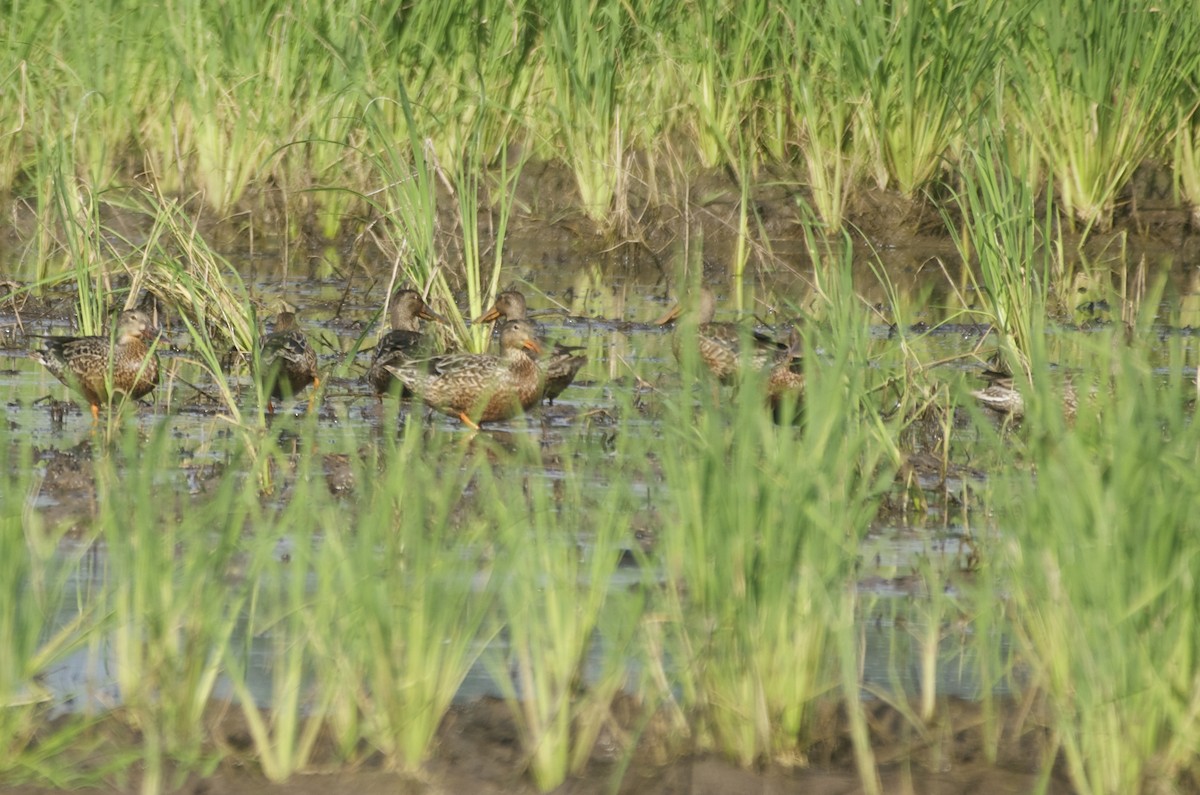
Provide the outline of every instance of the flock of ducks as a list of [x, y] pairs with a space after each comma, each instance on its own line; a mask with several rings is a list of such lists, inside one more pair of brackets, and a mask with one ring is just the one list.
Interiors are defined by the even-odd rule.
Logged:
[[[511, 418], [546, 399], [552, 402], [569, 386], [588, 358], [570, 347], [559, 345], [545, 356], [534, 323], [528, 318], [525, 297], [518, 291], [501, 292], [491, 308], [473, 322], [498, 324], [500, 354], [455, 353], [434, 355], [430, 338], [422, 333], [419, 321], [448, 322], [431, 309], [416, 290], [405, 289], [394, 295], [389, 314], [391, 330], [379, 340], [364, 379], [379, 397], [395, 392], [402, 398], [418, 398], [430, 407], [457, 418], [470, 427]], [[118, 315], [115, 336], [51, 337], [30, 356], [88, 401], [94, 421], [98, 421], [99, 410], [117, 391], [137, 400], [152, 391], [159, 382], [159, 364], [152, 345], [159, 332], [145, 312], [134, 308]], [[765, 374], [767, 398], [778, 420], [781, 407], [790, 399], [798, 407], [805, 391], [801, 339], [794, 329], [786, 342], [764, 333], [747, 334], [738, 324], [714, 322], [716, 303], [711, 290], [700, 288], [695, 308], [695, 344], [700, 358], [717, 381], [731, 384], [741, 370], [743, 355], [750, 355], [749, 366]], [[274, 413], [274, 401], [292, 398], [307, 388], [320, 386], [316, 353], [290, 310], [278, 314], [272, 331], [260, 338], [258, 377], [268, 398], [268, 413]], [[1023, 407], [1009, 377], [973, 394], [982, 404], [1019, 417]], [[655, 323], [665, 326], [684, 315], [684, 307], [678, 303]], [[673, 340], [675, 357], [681, 359], [680, 333]], [[742, 347], [746, 339], [753, 348], [744, 354]]]
[[[588, 358], [569, 347], [559, 345], [544, 359], [535, 324], [528, 317], [525, 297], [516, 291], [501, 292], [492, 308], [475, 322], [499, 322], [500, 355], [459, 353], [432, 355], [430, 340], [421, 332], [420, 320], [448, 322], [431, 309], [417, 291], [404, 289], [395, 295], [389, 313], [391, 330], [380, 339], [364, 379], [379, 397], [395, 391], [403, 398], [418, 397], [433, 408], [456, 417], [475, 430], [482, 423], [509, 419], [547, 398], [551, 403], [571, 383]], [[152, 343], [159, 333], [143, 310], [131, 309], [118, 315], [115, 336], [51, 337], [30, 356], [88, 401], [94, 421], [98, 421], [99, 408], [119, 392], [137, 400], [152, 391], [159, 382], [159, 362]], [[320, 384], [317, 356], [292, 311], [279, 312], [272, 330], [259, 340], [259, 378], [268, 401], [268, 413], [274, 413], [275, 401], [293, 398], [311, 385], [315, 390]]]

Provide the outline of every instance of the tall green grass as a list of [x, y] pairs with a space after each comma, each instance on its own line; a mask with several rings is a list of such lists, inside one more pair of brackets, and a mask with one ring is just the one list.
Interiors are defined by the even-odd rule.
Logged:
[[[1002, 156], [1003, 140], [996, 141], [985, 135], [979, 148], [966, 151], [961, 188], [957, 201], [961, 214], [961, 229], [951, 229], [965, 264], [964, 270], [975, 292], [982, 295], [984, 313], [999, 335], [999, 346], [1012, 373], [1031, 376], [1031, 360], [1045, 364], [1045, 342], [1049, 311], [1054, 307], [1054, 296], [1066, 298], [1067, 286], [1061, 276], [1062, 244], [1048, 207], [1039, 214], [1035, 190], [1016, 175]], [[976, 268], [981, 280], [976, 282]]]
[[[99, 625], [100, 632], [111, 633], [112, 653], [124, 717], [140, 734], [144, 748], [142, 792], [152, 793], [177, 784], [163, 780], [165, 760], [176, 760], [188, 768], [211, 769], [216, 760], [207, 744], [203, 718], [222, 668], [221, 651], [232, 636], [244, 595], [227, 578], [234, 556], [239, 552], [247, 505], [234, 505], [234, 482], [226, 484], [217, 500], [206, 506], [183, 509], [172, 501], [155, 500], [157, 469], [134, 466], [115, 451], [98, 455], [95, 465], [99, 527], [103, 527], [107, 565], [105, 602], [109, 619]], [[129, 425], [120, 451], [165, 458], [174, 440], [167, 425], [159, 425], [140, 451], [137, 429]]]
[[[557, 485], [542, 479], [521, 479], [524, 500], [512, 500], [514, 482], [507, 476], [479, 482], [485, 498], [505, 507], [495, 517], [501, 545], [498, 559], [498, 616], [503, 628], [496, 651], [488, 657], [489, 669], [512, 709], [533, 780], [540, 790], [549, 791], [559, 786], [569, 774], [582, 772], [607, 721], [614, 696], [626, 684], [630, 641], [637, 629], [642, 596], [626, 593], [612, 583], [626, 537], [629, 495], [620, 491], [589, 498], [592, 482], [586, 471], [568, 471]], [[596, 667], [589, 664], [598, 646], [603, 657]], [[538, 453], [531, 444], [517, 449], [523, 454]]]
[[[0, 662], [0, 776], [4, 780], [55, 779], [64, 784], [84, 779], [69, 772], [63, 761], [73, 746], [81, 742], [78, 725], [64, 727], [51, 737], [44, 730], [54, 705], [52, 693], [43, 684], [45, 676], [83, 643], [90, 632], [105, 620], [99, 602], [90, 602], [87, 584], [71, 582], [88, 550], [85, 543], [63, 552], [58, 548], [67, 528], [50, 524], [27, 506], [39, 496], [40, 479], [32, 472], [32, 446], [12, 438], [7, 427], [0, 431], [0, 440], [11, 457], [3, 479], [4, 496], [0, 498], [0, 542], [3, 571], [0, 575], [0, 631], [6, 639], [6, 652]], [[77, 608], [72, 609], [72, 590]]]
[[605, 225], [624, 217], [623, 209], [614, 206], [619, 178], [624, 167], [625, 128], [622, 117], [620, 74], [630, 36], [626, 10], [619, 4], [593, 0], [587, 4], [550, 6], [545, 13], [542, 56], [554, 140], [564, 147], [567, 161], [573, 171], [583, 211], [591, 219]]
[[[821, 701], [844, 701], [863, 786], [880, 789], [861, 697], [862, 638], [858, 589], [863, 541], [904, 457], [909, 419], [933, 403], [953, 417], [952, 391], [911, 376], [915, 346], [872, 338], [874, 317], [853, 291], [853, 250], [811, 237], [810, 256], [817, 265], [803, 351], [808, 384], [799, 424], [776, 424], [765, 409], [763, 376], [747, 368], [737, 389], [713, 390], [683, 323], [682, 388], [663, 382], [656, 427], [618, 423], [604, 443], [584, 431], [557, 442], [534, 423], [471, 438], [409, 415], [400, 434], [340, 435], [311, 416], [238, 429], [208, 492], [194, 495], [181, 486], [174, 417], [114, 427], [89, 467], [98, 492], [90, 531], [105, 542], [106, 575], [95, 607], [83, 607], [66, 634], [56, 634], [22, 598], [1, 616], [18, 640], [0, 686], [11, 701], [74, 642], [112, 651], [127, 723], [138, 731], [145, 792], [170, 787], [167, 770], [206, 773], [223, 754], [240, 754], [280, 781], [314, 766], [320, 733], [332, 735], [338, 760], [354, 765], [378, 750], [389, 767], [416, 772], [429, 757], [455, 693], [477, 661], [484, 658], [511, 708], [534, 783], [549, 790], [587, 764], [601, 730], [621, 736], [610, 708], [621, 688], [672, 717], [679, 742], [747, 764], [805, 762]], [[919, 570], [933, 595], [916, 607], [920, 692], [893, 695], [921, 732], [937, 717], [936, 673], [944, 651], [944, 628], [964, 610], [981, 632], [963, 633], [961, 658], [991, 684], [1007, 673], [996, 635], [1014, 633], [1018, 668], [1054, 708], [1046, 718], [1077, 789], [1110, 792], [1187, 780], [1197, 737], [1193, 516], [1197, 441], [1186, 401], [1196, 395], [1185, 338], [1172, 340], [1160, 376], [1141, 342], [1129, 350], [1105, 337], [1072, 352], [1081, 407], [1073, 429], [1041, 367], [1049, 358], [1046, 313], [1062, 248], [1028, 186], [1004, 165], [1004, 146], [967, 152], [961, 195], [963, 251], [978, 256], [988, 313], [1029, 363], [1026, 427], [969, 433], [948, 419], [941, 427], [948, 457], [966, 443], [994, 468], [977, 490], [997, 522], [979, 534], [986, 576], [959, 600], [944, 593], [950, 575], [930, 565]], [[148, 242], [115, 235], [102, 224], [76, 226], [89, 286], [117, 272], [174, 303], [193, 329], [200, 358], [221, 381], [213, 339], [250, 335], [241, 289], [174, 203], [153, 192], [107, 193], [152, 218]], [[381, 199], [414, 229], [413, 258], [437, 279], [436, 170], [417, 137], [383, 166], [412, 193]], [[53, 534], [30, 541], [27, 509], [9, 495], [28, 493], [30, 482], [11, 477], [0, 497], [13, 581], [33, 583], [9, 593], [53, 601], [38, 579], [54, 584]], [[13, 730], [4, 770], [45, 778], [50, 765], [27, 740], [42, 716], [27, 704], [0, 714]], [[250, 731], [251, 750], [233, 750], [212, 732], [204, 713], [224, 676]], [[348, 457], [355, 485], [348, 499], [325, 485], [326, 455]], [[632, 554], [640, 570], [623, 578], [616, 568], [637, 527], [650, 527], [656, 544]], [[606, 409], [621, 417], [638, 416], [632, 393], [614, 387]], [[417, 130], [414, 108], [380, 103], [379, 113], [398, 112]], [[477, 173], [462, 171], [461, 193], [480, 191]], [[1096, 586], [1092, 561], [1121, 582]], [[21, 473], [32, 468], [27, 444], [16, 460]], [[378, 427], [393, 428], [398, 415], [390, 408]]]
[[1146, 158], [1164, 154], [1163, 140], [1175, 127], [1178, 113], [1191, 118], [1197, 108], [1190, 82], [1196, 77], [1200, 56], [1195, 48], [1177, 46], [1200, 38], [1200, 23], [1181, 6], [1149, 6], [1129, 1], [1095, 7], [1084, 1], [1076, 4], [1034, 3], [1026, 35], [1011, 66], [1016, 90], [1012, 100], [1023, 129], [1037, 142], [1048, 169], [1053, 173], [1064, 212], [1088, 229], [1109, 229], [1118, 198], [1133, 172]]
[[[704, 376], [693, 342], [695, 326], [680, 325], [684, 388], [669, 405], [663, 421], [667, 440], [660, 459], [666, 491], [657, 557], [665, 582], [652, 604], [663, 623], [654, 633], [677, 672], [663, 671], [659, 678], [678, 686], [677, 709], [691, 727], [695, 749], [717, 751], [747, 766], [769, 761], [800, 763], [813, 739], [815, 704], [836, 690], [856, 702], [858, 662], [861, 653], [853, 626], [855, 578], [860, 542], [889, 483], [896, 459], [892, 431], [866, 400], [869, 356], [866, 320], [848, 288], [849, 260], [833, 257], [826, 266], [827, 335], [807, 340], [802, 429], [775, 424], [766, 409], [763, 376], [747, 367], [736, 393], [727, 402], [705, 384], [692, 393], [690, 375]], [[827, 350], [831, 361], [815, 356], [817, 344]]]
[[[381, 752], [388, 766], [416, 773], [432, 753], [438, 728], [470, 669], [495, 634], [485, 623], [495, 599], [498, 564], [490, 553], [493, 528], [477, 517], [458, 519], [459, 501], [481, 469], [481, 462], [447, 439], [425, 441], [421, 428], [413, 426], [355, 469], [362, 507], [353, 525], [334, 521], [325, 530], [317, 590], [343, 594], [329, 616], [331, 632], [323, 636], [321, 676], [332, 693], [331, 724], [342, 748], [352, 748], [360, 739]], [[425, 458], [436, 455], [439, 463], [430, 467]]]
[[[1134, 169], [1151, 157], [1188, 171], [1168, 137], [1194, 127], [1199, 28], [1184, 0], [1148, 6], [1130, 2], [1063, 10], [1042, 0], [943, 8], [929, 2], [899, 6], [838, 0], [777, 6], [696, 1], [683, 7], [598, 0], [570, 9], [541, 2], [485, 2], [466, 8], [435, 9], [392, 3], [313, 4], [302, 9], [242, 2], [213, 7], [194, 1], [132, 12], [116, 4], [55, 4], [39, 0], [24, 4], [5, 31], [0, 70], [17, 89], [2, 96], [0, 186], [24, 198], [40, 194], [34, 213], [49, 212], [39, 181], [57, 159], [96, 194], [150, 177], [169, 195], [195, 196], [222, 218], [244, 211], [255, 226], [284, 217], [294, 229], [313, 220], [326, 235], [348, 230], [344, 213], [360, 211], [381, 186], [371, 162], [384, 147], [411, 148], [414, 130], [435, 161], [484, 169], [512, 144], [573, 172], [581, 211], [602, 231], [634, 232], [637, 196], [669, 205], [686, 199], [686, 188], [665, 195], [656, 174], [663, 168], [704, 166], [754, 174], [781, 161], [806, 173], [824, 221], [838, 228], [850, 190], [886, 186], [912, 197], [956, 159], [980, 127], [1036, 143], [1039, 166], [1054, 174], [1058, 203], [1086, 229], [1107, 227]], [[386, 111], [368, 147], [358, 119], [380, 103], [399, 103], [406, 92], [415, 112]]]
[[1198, 442], [1196, 424], [1183, 405], [1195, 392], [1194, 380], [1184, 372], [1184, 348], [1177, 340], [1169, 343], [1170, 363], [1164, 376], [1147, 369], [1144, 342], [1125, 347], [1104, 335], [1095, 340], [1075, 428], [1064, 433], [1049, 387], [1034, 385], [1042, 412], [1032, 418], [1029, 474], [993, 482], [999, 530], [1013, 537], [1000, 559], [1005, 578], [1020, 585], [1013, 590], [1014, 625], [1031, 686], [1045, 692], [1051, 709], [1047, 719], [1074, 788], [1085, 793], [1151, 791], [1196, 774], [1195, 746], [1200, 729], [1196, 581], [1197, 561], [1195, 487]]

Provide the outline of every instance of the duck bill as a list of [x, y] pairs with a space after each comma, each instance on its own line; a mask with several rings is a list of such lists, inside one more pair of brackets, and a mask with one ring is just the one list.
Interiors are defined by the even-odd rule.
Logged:
[[439, 322], [448, 325], [450, 325], [449, 321], [443, 316], [435, 312], [426, 305], [423, 304], [421, 308], [417, 313], [418, 317], [425, 320]]
[[501, 313], [497, 307], [493, 306], [488, 312], [471, 322], [474, 323], [483, 323], [495, 321], [501, 318]]
[[523, 347], [531, 351], [536, 355], [540, 355], [542, 350], [540, 344], [535, 340], [530, 339], [524, 341], [522, 344]]
[[679, 318], [682, 311], [682, 305], [677, 303], [665, 314], [658, 319], [654, 321], [654, 325], [665, 325]]

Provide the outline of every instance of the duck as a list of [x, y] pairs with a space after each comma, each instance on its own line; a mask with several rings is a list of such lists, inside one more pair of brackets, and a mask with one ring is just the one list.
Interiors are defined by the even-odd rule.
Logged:
[[[725, 322], [714, 322], [716, 307], [716, 296], [706, 287], [702, 287], [699, 292], [694, 314], [696, 325], [695, 330], [697, 347], [701, 360], [720, 383], [729, 385], [735, 381], [741, 364], [740, 346], [743, 333], [738, 324]], [[788, 347], [764, 333], [755, 332], [750, 335], [755, 343], [752, 362], [755, 369], [763, 369], [776, 363]], [[682, 317], [685, 313], [684, 303], [675, 303], [663, 316], [654, 321], [656, 325], [664, 326]], [[682, 361], [680, 333], [676, 333], [672, 343], [673, 352], [677, 360]]]
[[773, 415], [778, 422], [785, 422], [784, 407], [790, 399], [798, 410], [802, 404], [806, 386], [802, 354], [802, 339], [798, 330], [794, 326], [790, 333], [788, 348], [777, 355], [771, 365], [766, 384], [767, 400]]
[[268, 399], [268, 414], [274, 414], [274, 399], [282, 400], [294, 396], [310, 385], [316, 390], [320, 384], [317, 368], [316, 354], [303, 331], [299, 327], [295, 313], [285, 309], [276, 316], [273, 330], [261, 337], [259, 342], [260, 364], [260, 379]]
[[[1021, 421], [1026, 415], [1026, 404], [1022, 392], [1016, 385], [1015, 378], [1006, 367], [990, 368], [980, 375], [988, 382], [984, 388], [971, 391], [971, 395], [983, 406], [1014, 421]], [[1062, 414], [1068, 424], [1073, 424], [1078, 410], [1078, 395], [1072, 378], [1068, 375], [1062, 379]]]
[[[553, 352], [543, 359], [539, 359], [539, 365], [544, 373], [545, 383], [542, 397], [552, 406], [554, 401], [573, 381], [579, 371], [587, 362], [587, 355], [577, 353], [581, 348], [556, 344]], [[492, 307], [483, 315], [472, 322], [479, 323], [492, 322], [499, 320], [520, 320], [527, 319], [527, 303], [523, 294], [515, 289], [499, 293]]]
[[500, 328], [501, 355], [461, 353], [396, 364], [386, 364], [385, 368], [428, 405], [437, 410], [457, 418], [473, 430], [479, 430], [482, 423], [504, 420], [526, 411], [540, 402], [544, 388], [544, 372], [532, 356], [541, 353], [534, 325], [527, 319], [505, 321]]
[[30, 352], [30, 357], [44, 366], [60, 381], [77, 392], [88, 401], [94, 422], [98, 422], [100, 405], [109, 402], [113, 394], [119, 392], [137, 400], [153, 391], [159, 383], [159, 360], [153, 348], [153, 341], [159, 333], [146, 312], [138, 308], [122, 311], [117, 319], [115, 336], [52, 337], [47, 340], [41, 349]]
[[972, 390], [971, 395], [983, 406], [1000, 414], [1011, 416], [1015, 421], [1023, 418], [1025, 411], [1025, 404], [1021, 392], [1015, 388], [1014, 377], [1009, 374], [984, 374], [989, 384], [982, 389]]
[[[392, 364], [399, 364], [421, 357], [427, 342], [420, 329], [420, 319], [447, 323], [446, 319], [432, 310], [416, 290], [403, 289], [394, 296], [389, 312], [391, 330], [381, 338], [375, 349], [374, 357], [364, 377], [367, 383], [371, 385], [377, 396], [381, 397], [399, 382], [385, 366]], [[411, 397], [411, 392], [400, 383], [401, 398]]]

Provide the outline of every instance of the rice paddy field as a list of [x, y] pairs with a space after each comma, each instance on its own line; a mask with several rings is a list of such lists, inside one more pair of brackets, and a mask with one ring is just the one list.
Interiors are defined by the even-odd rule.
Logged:
[[[214, 3], [50, 2], [11, 2], [0, 30], [0, 452], [0, 787], [9, 792], [800, 793], [1184, 793], [1200, 791], [1200, 344], [1200, 117], [1200, 17], [1189, 2], [740, 2]], [[422, 322], [421, 354], [463, 355], [420, 368], [478, 373], [492, 392], [510, 372], [483, 317], [502, 290], [522, 291], [538, 331], [538, 372], [568, 347], [586, 361], [562, 394], [475, 430], [418, 386], [377, 395], [364, 376], [388, 343], [389, 309], [402, 289], [416, 289], [439, 318]], [[277, 352], [311, 347], [311, 374], [280, 397], [263, 378]], [[301, 334], [282, 346], [260, 344], [282, 310], [295, 310]], [[136, 401], [121, 372], [126, 358], [158, 380]], [[740, 354], [723, 379], [713, 376], [713, 341]], [[137, 307], [154, 327], [132, 341], [120, 311]], [[91, 357], [68, 355], [62, 337], [83, 337]], [[715, 326], [698, 312], [705, 289], [716, 298]]]

